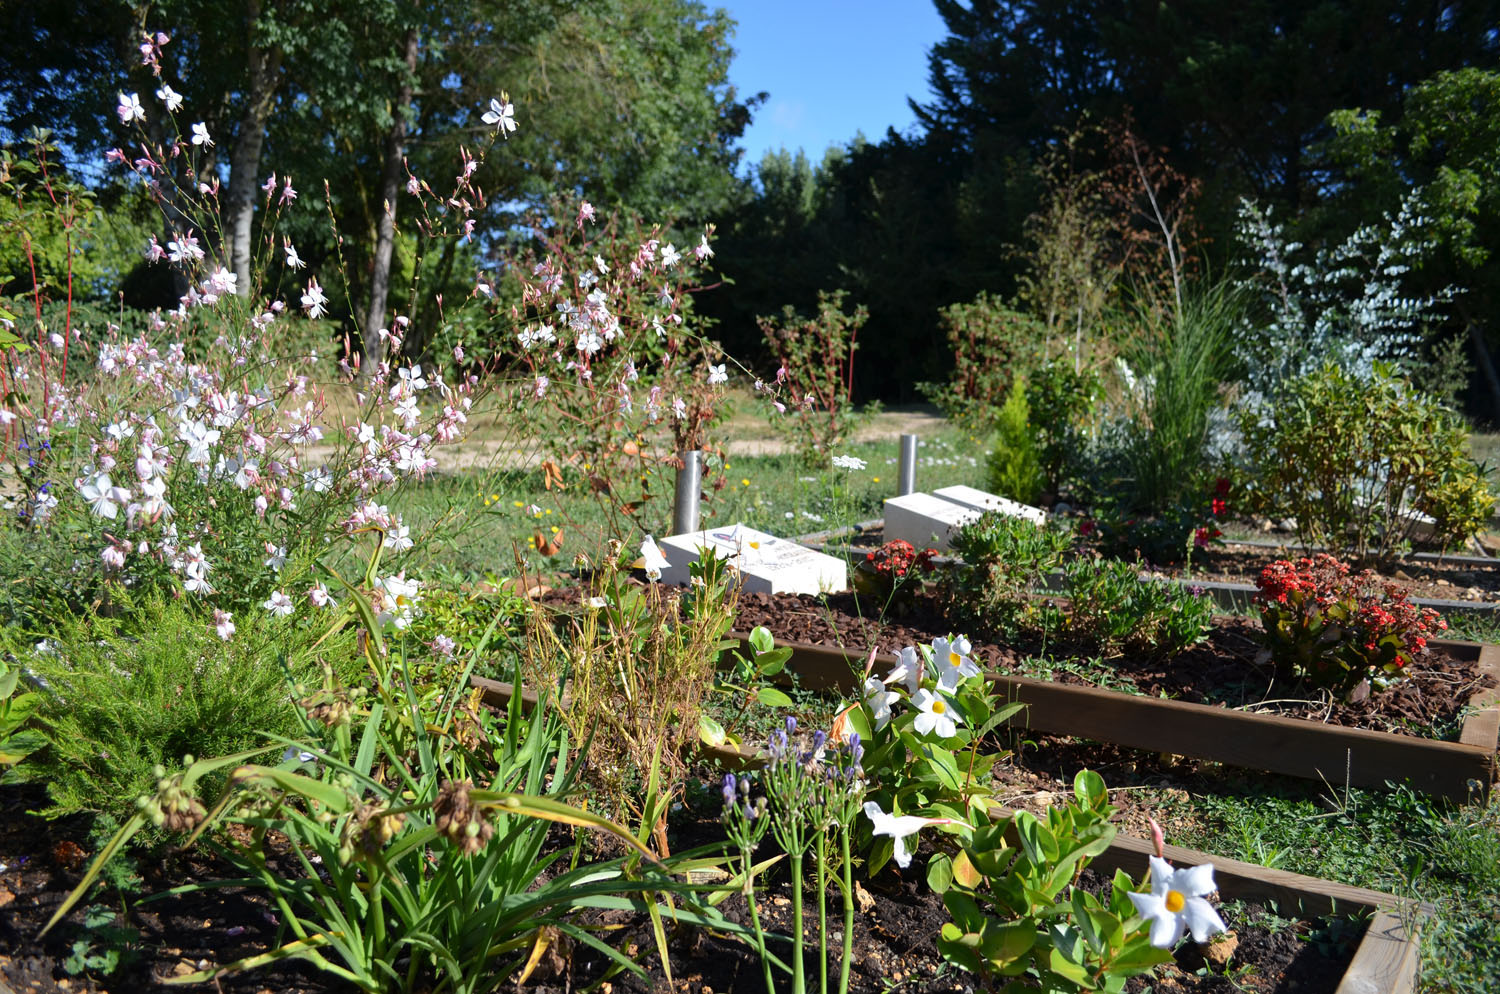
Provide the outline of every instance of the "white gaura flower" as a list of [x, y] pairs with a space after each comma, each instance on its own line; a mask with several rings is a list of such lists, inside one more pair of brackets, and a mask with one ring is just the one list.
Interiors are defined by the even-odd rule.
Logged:
[[640, 546], [641, 564], [649, 580], [654, 581], [660, 580], [662, 573], [670, 564], [655, 542], [653, 536], [647, 535]]
[[1204, 898], [1215, 890], [1212, 863], [1176, 870], [1166, 860], [1152, 855], [1150, 861], [1151, 893], [1129, 893], [1130, 898], [1141, 915], [1150, 921], [1150, 943], [1158, 948], [1170, 949], [1180, 941], [1185, 931], [1190, 930], [1195, 942], [1205, 942], [1211, 935], [1228, 930], [1215, 909]]
[[215, 632], [222, 640], [227, 641], [234, 635], [236, 628], [232, 621], [232, 613], [221, 609], [215, 609], [213, 616], [213, 627]]
[[489, 108], [482, 116], [482, 122], [495, 127], [502, 137], [508, 137], [508, 133], [515, 131], [517, 127], [514, 117], [514, 106], [509, 102], [507, 94], [503, 90], [499, 99], [490, 99]]
[[191, 129], [192, 133], [191, 144], [204, 147], [212, 147], [214, 143], [209, 134], [206, 123], [202, 122], [198, 122], [193, 124]]
[[918, 691], [923, 674], [924, 663], [922, 655], [915, 647], [907, 646], [900, 651], [897, 664], [886, 677], [884, 683], [904, 682], [910, 694], [915, 695]]
[[309, 590], [307, 596], [309, 603], [316, 608], [327, 608], [335, 605], [335, 601], [324, 583], [317, 582]]
[[164, 85], [156, 90], [156, 95], [165, 105], [169, 113], [174, 113], [183, 105], [183, 97], [171, 88], [169, 85], [163, 84]]
[[940, 694], [935, 694], [924, 688], [916, 692], [911, 699], [912, 703], [920, 712], [915, 719], [913, 727], [918, 734], [936, 733], [940, 738], [948, 738], [955, 734], [957, 725], [962, 719], [947, 698]]
[[272, 615], [278, 617], [290, 616], [294, 611], [294, 602], [284, 591], [272, 591], [270, 597], [260, 605]]
[[108, 474], [101, 472], [87, 482], [79, 485], [78, 489], [96, 516], [113, 520], [117, 515], [120, 507], [130, 502], [130, 492], [123, 488], [114, 486]]
[[311, 319], [316, 320], [322, 317], [326, 312], [326, 306], [328, 299], [315, 278], [309, 281], [306, 292], [301, 295], [301, 305]]
[[969, 656], [972, 647], [966, 637], [960, 636], [952, 639], [937, 637], [932, 644], [934, 670], [937, 674], [939, 692], [953, 693], [964, 678], [980, 675], [980, 669]]
[[728, 378], [725, 364], [709, 365], [708, 384], [711, 386], [726, 383]]
[[384, 541], [388, 551], [392, 553], [398, 553], [406, 551], [414, 547], [414, 541], [410, 535], [410, 527], [401, 523], [388, 531], [385, 536]]
[[286, 260], [286, 265], [293, 270], [299, 270], [305, 267], [306, 263], [301, 259], [289, 238], [284, 240], [284, 249]]
[[884, 682], [877, 678], [871, 677], [865, 680], [863, 690], [863, 700], [870, 709], [877, 730], [885, 727], [891, 719], [891, 704], [900, 696], [893, 691], [888, 690]]
[[863, 807], [863, 811], [873, 824], [873, 835], [888, 835], [894, 840], [893, 855], [898, 866], [905, 868], [910, 865], [913, 853], [905, 841], [924, 827], [955, 823], [953, 819], [927, 818], [911, 815], [893, 815], [885, 813], [875, 801], [867, 801]]
[[137, 93], [126, 94], [122, 92], [118, 96], [117, 112], [123, 124], [129, 124], [133, 121], [145, 121], [145, 112]]
[[661, 263], [664, 268], [670, 268], [676, 265], [680, 260], [680, 253], [670, 242], [661, 249]]

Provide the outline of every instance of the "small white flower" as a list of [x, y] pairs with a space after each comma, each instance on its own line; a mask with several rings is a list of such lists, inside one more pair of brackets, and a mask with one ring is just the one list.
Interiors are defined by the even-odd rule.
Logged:
[[832, 457], [832, 463], [834, 467], [854, 471], [864, 470], [867, 466], [867, 462], [863, 459], [855, 456], [841, 455], [836, 455]]
[[281, 762], [284, 763], [294, 761], [298, 763], [308, 763], [313, 762], [316, 758], [313, 753], [301, 750], [294, 746], [288, 746], [282, 755]]
[[456, 642], [449, 636], [440, 634], [436, 636], [431, 644], [431, 648], [435, 654], [445, 657], [452, 657], [456, 650]]
[[1212, 934], [1227, 931], [1225, 923], [1214, 908], [1204, 898], [1215, 890], [1212, 863], [1189, 868], [1174, 869], [1165, 859], [1152, 855], [1149, 860], [1152, 889], [1150, 893], [1132, 893], [1128, 895], [1141, 915], [1150, 921], [1150, 943], [1158, 948], [1170, 949], [1180, 941], [1185, 931], [1190, 930], [1195, 942], [1204, 943]]
[[282, 546], [275, 546], [269, 542], [265, 542], [265, 550], [267, 554], [263, 564], [276, 572], [280, 572], [286, 561], [286, 548]]
[[514, 106], [508, 101], [508, 97], [503, 91], [499, 99], [491, 99], [488, 110], [482, 115], [482, 121], [487, 124], [496, 127], [503, 137], [508, 137], [508, 133], [515, 131], [517, 127], [514, 117]]
[[910, 700], [920, 712], [914, 721], [913, 727], [918, 734], [935, 734], [940, 738], [948, 738], [956, 734], [956, 727], [962, 720], [945, 696], [924, 689], [917, 690]]
[[591, 608], [598, 609], [602, 609], [608, 605], [608, 601], [603, 596], [594, 596], [589, 598], [587, 603]]
[[714, 365], [710, 364], [709, 369], [708, 384], [711, 386], [726, 383], [728, 379], [725, 364]]
[[326, 306], [328, 299], [315, 278], [309, 281], [306, 293], [301, 295], [301, 305], [307, 312], [309, 318], [316, 320], [322, 317], [326, 312]]
[[660, 580], [663, 569], [669, 567], [670, 563], [662, 553], [652, 537], [648, 534], [641, 544], [640, 549], [642, 560], [642, 565], [649, 580], [654, 581]]
[[126, 94], [122, 92], [118, 96], [117, 112], [123, 124], [129, 124], [133, 121], [145, 121], [144, 109], [136, 93]]
[[163, 101], [169, 113], [175, 113], [183, 104], [183, 97], [171, 88], [169, 85], [164, 84], [155, 91], [158, 98]]
[[669, 243], [661, 249], [661, 263], [664, 268], [670, 268], [676, 265], [680, 260], [680, 254], [673, 244]]
[[275, 617], [284, 617], [289, 616], [295, 611], [294, 603], [286, 593], [278, 590], [271, 593], [269, 597], [261, 606]]
[[96, 516], [113, 520], [117, 516], [119, 509], [130, 501], [130, 494], [128, 490], [114, 486], [108, 474], [101, 472], [89, 481], [80, 485], [78, 489]]
[[191, 144], [204, 147], [212, 147], [214, 143], [210, 136], [207, 128], [205, 122], [198, 122], [192, 125], [192, 131]]
[[222, 640], [227, 641], [234, 635], [236, 628], [232, 621], [232, 613], [227, 611], [216, 609], [213, 616], [213, 627], [215, 632]]
[[316, 608], [327, 608], [335, 605], [335, 601], [328, 589], [322, 582], [314, 584], [309, 590], [307, 596], [309, 603]]
[[288, 267], [294, 270], [299, 270], [305, 267], [306, 263], [301, 259], [291, 241], [288, 239], [284, 241], [284, 248], [286, 263]]
[[893, 855], [897, 865], [903, 868], [909, 867], [913, 855], [906, 840], [924, 827], [954, 823], [952, 819], [925, 818], [912, 815], [893, 815], [885, 813], [875, 801], [867, 801], [863, 807], [863, 811], [873, 824], [873, 835], [888, 835], [894, 840]]

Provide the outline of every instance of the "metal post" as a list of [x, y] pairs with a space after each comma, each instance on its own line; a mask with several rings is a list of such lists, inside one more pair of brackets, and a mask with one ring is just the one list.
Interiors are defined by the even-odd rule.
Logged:
[[677, 453], [684, 465], [677, 473], [675, 487], [673, 511], [673, 535], [688, 534], [699, 530], [702, 473], [702, 454], [700, 450]]
[[900, 448], [898, 482], [898, 496], [904, 496], [914, 493], [916, 489], [916, 475], [918, 436], [914, 434], [901, 434], [900, 439]]

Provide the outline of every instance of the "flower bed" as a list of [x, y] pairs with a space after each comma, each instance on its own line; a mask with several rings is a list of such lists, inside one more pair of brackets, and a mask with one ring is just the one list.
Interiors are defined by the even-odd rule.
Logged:
[[[1463, 800], [1490, 787], [1500, 727], [1500, 694], [1492, 687], [1479, 692], [1469, 704], [1476, 709], [1463, 720], [1457, 742], [1437, 741], [1410, 735], [1339, 726], [1312, 720], [1256, 713], [991, 672], [990, 677], [1007, 699], [1024, 703], [1027, 708], [1012, 721], [1037, 731], [1080, 736], [1132, 748], [1181, 755], [1254, 769], [1357, 786], [1379, 787], [1388, 782], [1408, 781], [1422, 792]], [[866, 652], [805, 643], [781, 642], [794, 650], [787, 669], [796, 673], [801, 687], [855, 693], [855, 673], [864, 667]], [[1500, 675], [1500, 646], [1438, 640], [1433, 647], [1476, 662], [1483, 671]], [[877, 654], [876, 666], [895, 666], [896, 655]]]

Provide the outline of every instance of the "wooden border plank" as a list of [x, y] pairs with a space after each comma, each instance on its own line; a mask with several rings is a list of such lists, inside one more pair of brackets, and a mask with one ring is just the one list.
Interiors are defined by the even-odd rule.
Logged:
[[1409, 994], [1416, 989], [1420, 967], [1419, 924], [1382, 910], [1376, 913], [1367, 926], [1366, 933], [1334, 994]]

